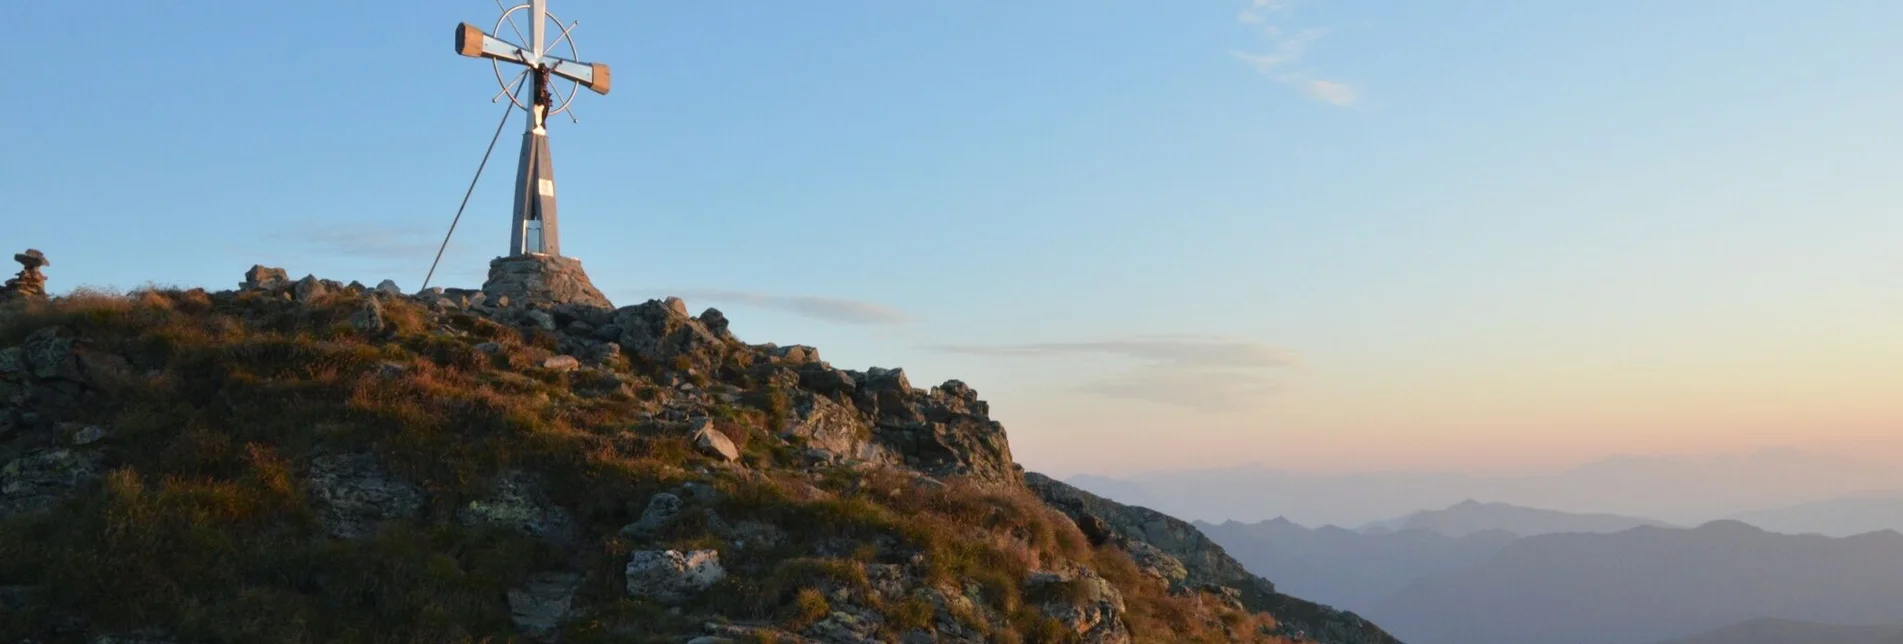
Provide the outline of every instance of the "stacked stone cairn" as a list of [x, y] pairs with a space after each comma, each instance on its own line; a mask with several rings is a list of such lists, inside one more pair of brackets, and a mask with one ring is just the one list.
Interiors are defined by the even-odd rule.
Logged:
[[23, 265], [23, 270], [5, 283], [4, 287], [0, 287], [0, 302], [20, 300], [46, 300], [45, 286], [47, 279], [40, 269], [51, 265], [42, 252], [35, 249], [30, 249], [14, 255], [14, 260]]

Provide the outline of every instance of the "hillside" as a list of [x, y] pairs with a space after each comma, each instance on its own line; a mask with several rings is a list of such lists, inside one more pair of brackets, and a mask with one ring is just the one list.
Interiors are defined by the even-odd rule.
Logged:
[[742, 343], [713, 308], [695, 317], [675, 298], [616, 309], [555, 257], [542, 267], [497, 262], [485, 291], [445, 290], [405, 296], [388, 284], [369, 289], [254, 267], [240, 291], [153, 289], [122, 295], [81, 292], [51, 300], [10, 290], [0, 314], [0, 641], [411, 642], [535, 639], [569, 642], [984, 642], [1395, 641], [1359, 618], [1283, 596], [1181, 522], [1074, 492], [1015, 466], [1004, 430], [963, 382], [914, 389], [900, 369], [837, 370], [809, 347]]
[[1664, 642], [1659, 644], [1903, 644], [1903, 626], [1849, 626], [1776, 619], [1757, 619], [1691, 637]]
[[1453, 537], [1461, 537], [1492, 531], [1500, 531], [1522, 536], [1564, 533], [1611, 533], [1642, 526], [1669, 527], [1663, 522], [1640, 518], [1601, 513], [1574, 513], [1526, 507], [1494, 502], [1484, 503], [1469, 499], [1443, 509], [1415, 512], [1399, 519], [1380, 523], [1365, 529], [1370, 532], [1422, 530]]
[[1483, 562], [1420, 580], [1363, 612], [1414, 644], [1601, 644], [1611, 642], [1651, 642], [1694, 634], [1749, 620], [1766, 617], [1843, 624], [1893, 623], [1903, 602], [1903, 536], [1890, 531], [1840, 539], [1772, 534], [1738, 522], [1719, 521], [1692, 529], [1638, 528], [1614, 534], [1561, 534], [1519, 539]]

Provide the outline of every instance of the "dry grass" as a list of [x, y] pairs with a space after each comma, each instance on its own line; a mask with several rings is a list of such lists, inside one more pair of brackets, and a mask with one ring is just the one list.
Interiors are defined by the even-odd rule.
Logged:
[[[202, 291], [152, 288], [125, 294], [83, 291], [56, 300], [0, 307], [0, 346], [15, 345], [39, 329], [57, 325], [89, 351], [125, 356], [130, 376], [69, 419], [112, 427], [112, 470], [98, 490], [51, 514], [0, 522], [0, 582], [26, 580], [45, 585], [46, 608], [0, 615], [0, 640], [34, 636], [59, 616], [80, 615], [102, 630], [164, 626], [189, 641], [413, 642], [507, 640], [513, 635], [501, 597], [533, 571], [580, 566], [593, 579], [576, 600], [592, 612], [568, 632], [573, 641], [644, 641], [631, 633], [697, 630], [699, 622], [626, 597], [616, 581], [631, 545], [614, 536], [567, 553], [514, 532], [462, 528], [453, 513], [509, 471], [537, 471], [552, 502], [569, 510], [584, 535], [611, 535], [636, 518], [651, 495], [693, 479], [708, 462], [682, 435], [630, 420], [654, 405], [660, 389], [640, 376], [661, 366], [622, 363], [613, 377], [537, 370], [554, 337], [463, 314], [442, 321], [404, 299], [380, 302], [387, 331], [368, 338], [347, 323], [367, 299], [339, 292], [305, 305], [254, 293], [215, 297]], [[937, 619], [932, 603], [915, 596], [872, 600], [864, 566], [924, 560], [928, 584], [945, 590], [976, 586], [977, 609], [952, 616], [998, 641], [1066, 642], [1021, 589], [1030, 571], [1086, 562], [1124, 591], [1130, 626], [1140, 642], [1221, 641], [1222, 626], [1251, 633], [1263, 618], [1227, 613], [1201, 598], [1171, 596], [1148, 581], [1122, 553], [1092, 549], [1072, 523], [1025, 491], [954, 480], [932, 485], [898, 472], [830, 471], [810, 482], [782, 467], [797, 457], [772, 436], [789, 414], [787, 392], [769, 387], [717, 412], [718, 428], [745, 449], [747, 463], [766, 474], [727, 472], [710, 480], [723, 495], [716, 508], [728, 523], [756, 520], [784, 528], [780, 547], [742, 551], [710, 536], [707, 520], [692, 512], [661, 538], [672, 547], [717, 549], [732, 575], [699, 606], [735, 618], [803, 628], [832, 609], [825, 590], [846, 587], [887, 615], [887, 638]], [[395, 475], [423, 487], [431, 501], [419, 521], [391, 521], [374, 538], [344, 542], [325, 536], [301, 473], [316, 453], [372, 449]], [[720, 370], [724, 377], [744, 378], [738, 363]]]

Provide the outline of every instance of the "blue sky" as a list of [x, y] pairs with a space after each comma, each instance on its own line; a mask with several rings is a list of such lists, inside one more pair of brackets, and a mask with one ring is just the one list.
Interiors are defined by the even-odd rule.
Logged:
[[[919, 385], [960, 377], [991, 401], [1026, 466], [1061, 474], [1259, 462], [1295, 469], [1509, 467], [1648, 451], [1706, 451], [1895, 434], [1903, 411], [1883, 384], [1903, 379], [1903, 218], [1898, 211], [1903, 4], [1892, 2], [1376, 2], [1372, 0], [658, 2], [551, 0], [557, 16], [578, 21], [582, 57], [615, 66], [613, 94], [578, 98], [580, 121], [552, 127], [565, 248], [620, 305], [669, 294], [725, 310], [746, 340], [813, 344], [840, 367], [905, 366]], [[36, 3], [13, 7], [15, 64], [0, 120], [13, 126], [0, 187], [10, 198], [6, 243], [47, 251], [53, 287], [173, 284], [231, 288], [253, 262], [334, 278], [418, 285], [500, 114], [489, 65], [451, 52], [455, 23], [493, 24], [495, 4], [475, 1], [243, 3]], [[474, 287], [505, 242], [515, 137], [508, 135], [474, 196], [436, 283]]]

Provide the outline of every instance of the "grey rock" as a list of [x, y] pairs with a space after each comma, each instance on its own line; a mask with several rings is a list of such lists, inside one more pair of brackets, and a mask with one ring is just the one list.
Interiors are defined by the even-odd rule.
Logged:
[[[1082, 641], [1092, 644], [1130, 644], [1132, 637], [1122, 617], [1126, 609], [1123, 598], [1117, 589], [1088, 567], [1082, 567], [1071, 573], [1034, 572], [1027, 583], [1029, 594], [1034, 597], [1041, 595], [1050, 596], [1040, 604], [1040, 612], [1062, 624]], [[1066, 586], [1063, 591], [1055, 591], [1053, 586]]]
[[260, 265], [255, 265], [245, 273], [245, 281], [240, 284], [241, 289], [246, 290], [269, 289], [281, 288], [290, 284], [287, 272], [281, 268], [267, 267]]
[[519, 629], [533, 636], [544, 637], [553, 633], [571, 618], [573, 599], [583, 580], [581, 575], [564, 572], [546, 572], [531, 575], [524, 586], [507, 591], [506, 597], [511, 613], [511, 619]]
[[778, 362], [795, 366], [815, 363], [820, 360], [818, 350], [813, 347], [802, 345], [788, 345], [790, 346], [776, 347], [768, 350], [768, 354]]
[[87, 425], [73, 432], [70, 439], [70, 443], [75, 446], [87, 446], [98, 442], [106, 438], [108, 433], [104, 428], [94, 425]]
[[374, 290], [377, 293], [393, 296], [400, 296], [403, 294], [401, 290], [393, 280], [385, 279], [378, 283]]
[[554, 318], [550, 313], [539, 310], [528, 310], [523, 315], [523, 319], [535, 327], [548, 331], [553, 331], [557, 328]]
[[684, 504], [680, 496], [666, 492], [661, 492], [652, 496], [641, 516], [636, 522], [623, 527], [621, 531], [622, 535], [638, 538], [648, 538], [671, 523], [681, 514]]
[[316, 505], [329, 534], [338, 538], [357, 539], [372, 536], [383, 521], [391, 519], [414, 518], [422, 508], [425, 496], [419, 487], [394, 478], [374, 457], [367, 454], [327, 454], [314, 458], [306, 478], [306, 487]]
[[633, 552], [625, 568], [626, 590], [631, 597], [648, 598], [665, 603], [677, 603], [708, 588], [725, 577], [726, 573], [720, 564], [717, 550], [696, 550], [685, 553], [674, 550], [647, 550]]
[[456, 519], [465, 525], [498, 527], [557, 543], [565, 543], [573, 538], [576, 527], [572, 515], [565, 509], [552, 503], [542, 491], [540, 481], [533, 475], [520, 471], [510, 471], [497, 479], [488, 497], [471, 501], [456, 512]]
[[700, 450], [710, 456], [717, 457], [729, 462], [738, 460], [740, 456], [739, 450], [727, 436], [715, 429], [714, 425], [711, 421], [703, 419], [699, 426], [690, 438]]
[[35, 270], [50, 266], [50, 261], [47, 260], [42, 252], [36, 249], [28, 249], [23, 252], [14, 255], [14, 260], [19, 263], [27, 270]]
[[54, 449], [23, 455], [0, 466], [0, 519], [46, 510], [74, 496], [83, 487], [97, 480], [102, 474], [102, 457], [96, 452], [84, 452], [65, 449]]
[[377, 300], [371, 299], [366, 301], [349, 319], [350, 326], [361, 333], [370, 334], [381, 333], [386, 327], [382, 309]]
[[83, 381], [83, 377], [79, 372], [78, 365], [73, 354], [74, 340], [65, 336], [59, 327], [45, 327], [29, 335], [23, 343], [24, 358], [33, 376], [43, 379], [57, 378], [72, 381]]
[[328, 294], [330, 288], [317, 278], [311, 275], [307, 275], [292, 285], [292, 293], [296, 302], [305, 303]]

